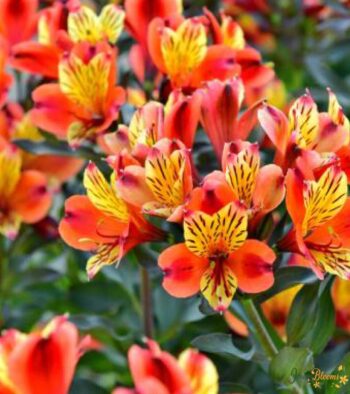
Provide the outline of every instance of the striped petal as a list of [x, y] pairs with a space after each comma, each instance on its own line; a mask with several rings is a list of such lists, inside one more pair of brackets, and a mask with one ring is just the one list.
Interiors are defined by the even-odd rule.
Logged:
[[158, 201], [166, 206], [175, 208], [184, 202], [185, 194], [185, 176], [189, 175], [190, 164], [186, 155], [183, 151], [177, 150], [168, 155], [166, 155], [159, 150], [154, 148], [148, 156], [145, 165], [146, 183]]
[[340, 278], [350, 280], [350, 249], [337, 246], [321, 245], [307, 245], [309, 248], [312, 257], [315, 261], [316, 266], [320, 267], [322, 271], [341, 277]]
[[347, 195], [347, 176], [337, 167], [334, 166], [327, 169], [317, 181], [304, 181], [304, 186], [303, 195], [305, 210], [305, 214], [302, 228], [305, 236], [308, 232], [332, 219], [336, 214], [340, 212], [346, 201]]
[[250, 207], [252, 200], [260, 165], [260, 161], [259, 152], [257, 144], [251, 144], [250, 146], [244, 149], [237, 154], [229, 154], [227, 159], [226, 174], [226, 179], [235, 194], [239, 200], [244, 202], [248, 208]]
[[0, 180], [0, 196], [3, 200], [7, 198], [13, 193], [20, 178], [21, 162], [21, 157], [19, 153], [16, 149], [10, 147], [0, 152], [0, 171], [1, 175]]
[[100, 27], [103, 35], [108, 38], [109, 42], [114, 44], [118, 39], [123, 29], [125, 16], [125, 12], [119, 7], [114, 4], [110, 4], [103, 7], [103, 8], [99, 18]]
[[106, 215], [125, 223], [129, 221], [129, 214], [128, 209], [124, 201], [117, 196], [116, 192], [110, 184], [108, 183], [103, 175], [94, 163], [90, 162], [84, 173], [84, 185], [87, 191], [87, 195], [94, 206]]
[[315, 144], [316, 139], [319, 131], [319, 115], [316, 104], [309, 93], [307, 93], [296, 100], [290, 109], [289, 112], [290, 132], [296, 132], [296, 141], [299, 146], [303, 148], [312, 148]]
[[350, 129], [350, 124], [348, 119], [345, 115], [343, 109], [340, 105], [335, 94], [329, 89], [328, 90], [329, 98], [328, 113], [333, 122], [337, 125], [340, 125], [345, 127], [345, 128], [349, 133]]
[[231, 253], [243, 244], [247, 236], [247, 225], [248, 221], [246, 211], [234, 203], [230, 203], [213, 215], [211, 216], [199, 211], [188, 214], [184, 221], [184, 236], [186, 245], [191, 252], [200, 257], [216, 257]]
[[216, 262], [212, 261], [209, 268], [206, 270], [201, 279], [200, 288], [203, 295], [214, 310], [222, 312], [228, 308], [237, 289], [237, 280], [230, 268], [223, 262], [219, 261]]
[[179, 87], [185, 85], [189, 82], [189, 78], [192, 72], [198, 67], [205, 57], [207, 49], [207, 39], [205, 29], [203, 25], [190, 19], [188, 19], [182, 23], [176, 31], [169, 28], [164, 28], [161, 40], [161, 50], [167, 72], [174, 85]]
[[77, 56], [73, 54], [61, 61], [59, 65], [59, 82], [61, 91], [73, 102], [88, 111], [96, 115], [102, 115], [109, 87], [109, 76], [111, 69], [112, 56], [108, 53], [104, 52], [96, 55], [86, 64]]
[[106, 265], [118, 264], [120, 260], [123, 255], [123, 249], [120, 243], [115, 244], [102, 244], [96, 249], [96, 254], [89, 258], [86, 268], [88, 276], [90, 280]]
[[85, 6], [81, 6], [69, 14], [67, 22], [68, 33], [73, 42], [81, 42], [86, 41], [95, 44], [101, 39], [101, 35], [98, 17], [92, 9]]

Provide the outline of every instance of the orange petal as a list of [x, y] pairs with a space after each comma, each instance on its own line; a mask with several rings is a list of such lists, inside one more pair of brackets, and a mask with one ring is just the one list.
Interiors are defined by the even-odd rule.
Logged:
[[299, 230], [301, 230], [302, 223], [304, 219], [305, 214], [305, 210], [303, 196], [303, 177], [298, 169], [290, 169], [286, 176], [286, 204], [288, 212], [292, 220], [295, 227]]
[[259, 172], [257, 176], [255, 188], [253, 198], [253, 204], [264, 213], [268, 213], [277, 207], [283, 200], [285, 195], [284, 177], [281, 167], [271, 164], [262, 167]]
[[272, 249], [262, 242], [250, 239], [245, 242], [242, 247], [241, 247], [230, 255], [228, 264], [237, 278], [238, 286], [242, 291], [250, 293], [257, 293], [266, 290], [271, 287], [274, 281], [273, 271], [272, 265], [276, 258], [276, 256]]
[[151, 378], [157, 380], [165, 386], [169, 391], [169, 393], [185, 393], [190, 392], [189, 381], [187, 377], [178, 364], [176, 359], [168, 353], [161, 350], [155, 342], [148, 340], [148, 345], [149, 349], [144, 349], [134, 344], [129, 350], [128, 355], [129, 364], [134, 382], [137, 388], [142, 388], [142, 383], [147, 379]]
[[61, 53], [57, 47], [53, 45], [45, 45], [35, 42], [24, 42], [16, 45], [11, 49], [11, 55], [9, 62], [15, 69], [26, 72], [37, 74], [56, 79], [58, 76], [58, 65]]
[[74, 248], [82, 250], [91, 250], [95, 249], [98, 243], [108, 243], [122, 234], [125, 230], [127, 226], [105, 215], [94, 207], [87, 196], [80, 196], [76, 195], [67, 199], [65, 203], [65, 217], [60, 221], [59, 230], [61, 236], [66, 243]]
[[188, 297], [198, 293], [200, 286], [200, 279], [208, 265], [208, 260], [196, 256], [188, 250], [184, 243], [181, 244], [173, 245], [162, 252], [159, 257], [158, 263], [164, 274], [163, 285], [167, 292], [176, 297]]
[[65, 182], [78, 173], [81, 169], [84, 163], [84, 161], [80, 159], [71, 157], [50, 155], [38, 155], [33, 158], [26, 166], [27, 169], [34, 169], [39, 171], [47, 175], [52, 178], [61, 182]]
[[0, 20], [2, 21], [0, 29], [0, 34], [4, 36], [11, 45], [30, 39], [34, 32], [37, 18], [36, 13], [38, 6], [38, 0], [18, 0], [14, 2], [11, 0], [2, 0], [0, 4]]
[[227, 309], [224, 313], [224, 318], [230, 329], [234, 332], [242, 336], [247, 337], [249, 334], [248, 328], [246, 324], [235, 315]]
[[45, 217], [51, 205], [52, 197], [47, 189], [47, 178], [41, 173], [34, 170], [27, 170], [22, 172], [21, 176], [12, 195], [10, 203], [11, 208], [18, 214], [19, 214], [23, 221], [27, 223], [34, 223]]
[[289, 125], [288, 120], [284, 113], [278, 109], [272, 106], [268, 105], [264, 105], [258, 112], [258, 118], [261, 125], [263, 129], [272, 142], [280, 153], [284, 155], [287, 147], [287, 143], [289, 135], [288, 129]]
[[191, 80], [190, 85], [193, 87], [200, 87], [203, 82], [209, 81], [217, 79], [222, 81], [231, 78], [240, 74], [241, 67], [236, 62], [236, 51], [224, 45], [213, 45], [208, 47], [206, 55], [202, 62], [193, 74]]
[[46, 131], [52, 132], [61, 138], [65, 138], [70, 124], [77, 120], [76, 118], [72, 113], [74, 106], [61, 91], [58, 84], [44, 84], [35, 89], [32, 95], [34, 102], [34, 107], [30, 112], [32, 122], [38, 127]]

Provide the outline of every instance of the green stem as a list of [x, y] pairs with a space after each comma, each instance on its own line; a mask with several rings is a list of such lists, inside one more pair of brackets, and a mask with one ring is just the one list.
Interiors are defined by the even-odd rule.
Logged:
[[144, 332], [147, 338], [153, 338], [153, 313], [152, 300], [151, 287], [149, 275], [145, 267], [140, 267], [141, 283], [141, 297], [143, 316], [143, 320]]
[[[269, 361], [278, 354], [278, 349], [270, 335], [252, 299], [242, 299], [241, 301], [244, 309], [249, 320], [249, 326], [252, 327], [257, 340], [261, 346], [267, 357]], [[291, 394], [303, 394], [304, 390], [301, 388], [297, 382], [295, 382], [288, 387], [288, 392]]]
[[271, 359], [278, 354], [278, 350], [270, 336], [252, 299], [245, 299], [241, 301], [250, 322], [254, 329], [256, 337], [258, 341], [262, 347], [268, 358]]

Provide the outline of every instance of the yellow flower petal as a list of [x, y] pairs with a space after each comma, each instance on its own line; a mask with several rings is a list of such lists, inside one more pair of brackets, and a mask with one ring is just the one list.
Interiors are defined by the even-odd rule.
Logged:
[[303, 235], [305, 235], [311, 230], [325, 223], [334, 217], [342, 208], [345, 203], [347, 196], [347, 176], [338, 168], [334, 167], [330, 167], [321, 176], [318, 181], [306, 181], [303, 193], [304, 198], [305, 214], [303, 222]]
[[107, 265], [118, 264], [122, 256], [122, 247], [118, 244], [101, 244], [98, 248], [95, 255], [89, 258], [86, 268], [89, 279], [92, 279], [103, 267]]
[[212, 308], [217, 311], [223, 311], [228, 308], [237, 289], [237, 280], [230, 268], [223, 262], [217, 261], [216, 262], [212, 261], [209, 268], [206, 270], [201, 279], [200, 286], [200, 290]]
[[117, 196], [115, 189], [108, 183], [103, 175], [94, 163], [90, 162], [84, 173], [84, 185], [87, 191], [87, 195], [94, 206], [106, 215], [113, 217], [122, 222], [127, 223], [129, 219], [129, 214], [128, 209], [125, 203], [121, 198]]

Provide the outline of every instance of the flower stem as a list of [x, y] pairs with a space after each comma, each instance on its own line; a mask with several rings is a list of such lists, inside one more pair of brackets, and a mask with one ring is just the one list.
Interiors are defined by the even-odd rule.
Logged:
[[241, 301], [252, 327], [254, 328], [254, 332], [258, 341], [269, 359], [273, 358], [274, 356], [278, 354], [278, 350], [268, 332], [252, 299], [245, 299]]
[[146, 337], [151, 338], [153, 337], [153, 311], [152, 302], [151, 285], [149, 275], [145, 267], [140, 267], [141, 285], [141, 297], [143, 317], [143, 321], [144, 333]]

